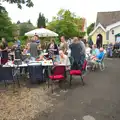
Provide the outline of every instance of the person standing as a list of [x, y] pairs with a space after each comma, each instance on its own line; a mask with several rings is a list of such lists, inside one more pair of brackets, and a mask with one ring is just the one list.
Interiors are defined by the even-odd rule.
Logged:
[[38, 54], [42, 53], [41, 52], [40, 47], [41, 47], [39, 37], [36, 33], [34, 36], [35, 43], [36, 42], [38, 45]]
[[84, 42], [82, 41], [82, 37], [80, 37], [79, 40], [79, 44], [81, 47], [82, 48], [80, 52], [81, 64], [81, 66], [84, 62], [86, 54], [86, 48]]
[[29, 50], [32, 60], [36, 60], [35, 59], [38, 55], [38, 44], [37, 44], [35, 39], [34, 38], [30, 44], [30, 46]]
[[18, 38], [18, 37], [13, 38], [15, 39], [15, 44], [16, 48], [19, 48], [19, 50], [21, 46], [21, 42]]
[[64, 36], [61, 37], [60, 50], [61, 50], [65, 53], [63, 54], [67, 54], [67, 52], [68, 48], [67, 43]]
[[74, 60], [74, 62], [72, 68], [73, 69], [79, 69], [78, 63], [79, 65], [81, 60], [80, 55], [81, 50], [82, 52], [82, 47], [80, 45], [79, 41], [77, 37], [74, 37], [73, 40], [73, 42], [69, 47], [71, 51], [71, 56]]
[[5, 39], [6, 38], [2, 38], [2, 41], [0, 49], [1, 53], [1, 64], [4, 64], [8, 62], [8, 45]]
[[34, 38], [37, 44], [40, 44], [39, 36], [38, 35], [34, 35]]
[[101, 47], [102, 47], [102, 41], [100, 37], [101, 36], [97, 36], [96, 44], [98, 49]]
[[50, 43], [47, 48], [48, 53], [50, 58], [54, 58], [55, 56], [56, 61], [59, 61], [59, 54], [58, 47], [54, 40], [55, 39], [51, 39]]
[[88, 40], [89, 47], [92, 49], [93, 42], [91, 38]]
[[113, 50], [112, 52], [113, 48], [113, 44], [112, 43], [108, 44], [107, 50], [108, 56], [108, 57], [112, 57], [113, 55]]

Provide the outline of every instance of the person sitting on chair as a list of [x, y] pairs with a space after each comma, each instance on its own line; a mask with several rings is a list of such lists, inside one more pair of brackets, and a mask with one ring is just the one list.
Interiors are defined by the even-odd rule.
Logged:
[[67, 55], [66, 56], [62, 50], [60, 50], [59, 53], [60, 57], [60, 61], [58, 62], [53, 63], [57, 65], [58, 64], [62, 64], [66, 66], [66, 70], [69, 70], [70, 68], [70, 61]]
[[91, 57], [91, 47], [90, 49], [89, 44], [86, 44], [86, 57], [87, 59], [90, 55]]
[[104, 49], [102, 48], [100, 48], [100, 52], [99, 55], [95, 57], [92, 61], [93, 65], [94, 64], [92, 68], [93, 68], [93, 71], [97, 63], [101, 61], [104, 57], [105, 53], [104, 54]]
[[104, 56], [105, 52], [104, 54], [104, 49], [102, 48], [100, 48], [99, 52], [100, 50], [100, 52], [98, 56], [96, 57], [97, 59], [95, 60], [102, 60]]
[[60, 62], [61, 64], [70, 65], [70, 62], [68, 56], [64, 54], [65, 53], [61, 50], [59, 51], [60, 57]]

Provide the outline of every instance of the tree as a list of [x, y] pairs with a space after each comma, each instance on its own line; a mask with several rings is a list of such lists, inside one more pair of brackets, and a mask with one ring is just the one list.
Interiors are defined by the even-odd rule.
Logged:
[[0, 13], [5, 12], [6, 12], [6, 10], [2, 5], [0, 2]]
[[18, 20], [17, 23], [18, 24], [22, 23]]
[[28, 23], [28, 24], [32, 24], [29, 18]]
[[18, 8], [20, 8], [21, 9], [23, 4], [24, 4], [28, 7], [33, 7], [34, 4], [33, 4], [32, 0], [2, 0], [2, 2], [7, 2], [11, 4], [17, 4]]
[[25, 33], [30, 31], [34, 29], [35, 28], [29, 20], [28, 22], [26, 22], [18, 24], [19, 30], [19, 34], [20, 36], [24, 36]]
[[9, 40], [11, 40], [14, 35], [14, 31], [15, 32], [17, 28], [15, 24], [12, 24], [11, 20], [8, 15], [7, 10], [6, 12], [5, 7], [0, 13], [0, 40], [3, 36], [4, 37]]
[[82, 30], [83, 22], [82, 23], [82, 18], [78, 17], [73, 13], [68, 10], [61, 9], [57, 14], [57, 16], [53, 17], [53, 18], [52, 22], [48, 23], [48, 24], [47, 28], [57, 33], [61, 36], [62, 35], [66, 36], [68, 38], [76, 36], [80, 36], [80, 35], [84, 36], [84, 34], [81, 34]]
[[39, 13], [39, 16], [37, 22], [37, 27], [39, 28], [43, 27], [44, 29], [46, 26], [46, 19], [44, 15], [45, 14]]
[[87, 28], [87, 34], [89, 37], [89, 35], [94, 29], [95, 23], [91, 23]]

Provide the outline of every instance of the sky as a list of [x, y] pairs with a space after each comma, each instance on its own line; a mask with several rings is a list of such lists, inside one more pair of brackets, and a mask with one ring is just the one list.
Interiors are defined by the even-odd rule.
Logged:
[[5, 7], [9, 14], [9, 16], [12, 20], [14, 22], [18, 22], [16, 21], [20, 20], [20, 22], [24, 22], [29, 20], [30, 19], [33, 24], [36, 25], [37, 19], [40, 12], [43, 13], [48, 20], [51, 21], [53, 16], [56, 16], [57, 12], [62, 8], [63, 9], [68, 9], [72, 12], [73, 12], [78, 16], [86, 18], [87, 22], [87, 27], [90, 23], [95, 22], [96, 18], [97, 12], [104, 11], [111, 11], [120, 10], [120, 1], [118, 0], [32, 0], [34, 4], [34, 7], [30, 8], [23, 6], [22, 10], [17, 8], [17, 5], [13, 4], [9, 4], [5, 2], [1, 4]]

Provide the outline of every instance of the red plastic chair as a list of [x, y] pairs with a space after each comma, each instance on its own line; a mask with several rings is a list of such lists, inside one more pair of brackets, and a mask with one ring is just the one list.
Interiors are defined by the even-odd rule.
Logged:
[[83, 76], [84, 72], [86, 71], [87, 61], [85, 60], [82, 66], [82, 70], [70, 70], [70, 87], [72, 84], [71, 85], [72, 80], [72, 76], [80, 76], [82, 81], [83, 86], [84, 85]]
[[62, 81], [66, 80], [66, 75], [65, 66], [56, 66], [52, 69], [52, 73], [53, 74], [49, 75], [48, 86], [49, 89], [49, 83], [51, 79], [52, 85], [51, 83], [52, 91], [53, 94], [53, 83], [56, 82]]

